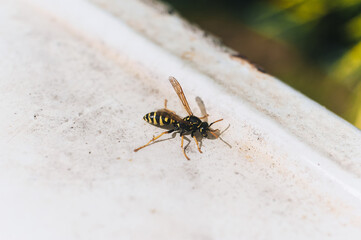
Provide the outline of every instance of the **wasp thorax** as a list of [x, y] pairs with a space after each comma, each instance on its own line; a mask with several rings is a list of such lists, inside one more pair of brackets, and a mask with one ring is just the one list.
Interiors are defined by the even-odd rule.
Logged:
[[192, 125], [197, 125], [197, 126], [203, 122], [197, 117], [193, 116], [188, 116], [183, 119], [188, 122]]

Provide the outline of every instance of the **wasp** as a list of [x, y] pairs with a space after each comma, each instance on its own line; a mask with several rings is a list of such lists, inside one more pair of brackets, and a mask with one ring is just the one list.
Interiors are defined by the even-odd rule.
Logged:
[[191, 159], [186, 155], [185, 150], [183, 147], [184, 135], [190, 133], [195, 142], [200, 153], [202, 153], [199, 144], [195, 135], [198, 130], [202, 137], [207, 137], [209, 132], [210, 133], [217, 138], [219, 137], [215, 134], [216, 130], [209, 128], [215, 123], [223, 120], [223, 118], [209, 124], [205, 120], [204, 123], [201, 119], [207, 118], [208, 114], [200, 118], [193, 115], [183, 91], [178, 81], [173, 77], [169, 77], [169, 80], [174, 89], [182, 103], [183, 106], [189, 115], [183, 118], [182, 118], [173, 111], [167, 109], [167, 101], [165, 99], [164, 108], [159, 110], [155, 112], [151, 112], [145, 115], [143, 119], [147, 122], [158, 127], [170, 127], [171, 129], [162, 133], [158, 136], [154, 137], [146, 144], [134, 150], [136, 152], [141, 149], [148, 146], [153, 142], [158, 139], [165, 134], [171, 133], [173, 132], [180, 133], [181, 139], [181, 146], [183, 153], [187, 160]]

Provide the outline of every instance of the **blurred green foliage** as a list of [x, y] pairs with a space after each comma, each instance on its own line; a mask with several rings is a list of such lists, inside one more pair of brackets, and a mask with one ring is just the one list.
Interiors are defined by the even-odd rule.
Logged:
[[361, 129], [361, 0], [261, 0], [257, 1], [247, 0], [163, 0], [191, 22], [221, 38], [225, 45], [229, 46], [265, 68], [267, 72], [279, 78], [350, 122]]

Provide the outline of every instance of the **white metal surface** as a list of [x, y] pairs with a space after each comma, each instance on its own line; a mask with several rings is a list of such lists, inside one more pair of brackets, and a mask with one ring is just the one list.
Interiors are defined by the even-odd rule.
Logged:
[[[178, 17], [168, 15], [162, 7], [138, 0], [100, 1], [2, 0], [0, 10], [0, 77], [0, 149], [0, 239], [306, 239], [361, 239], [361, 134], [357, 129], [270, 76], [261, 73], [247, 63], [230, 57], [228, 50], [216, 46], [199, 31], [192, 29]], [[202, 143], [203, 154], [198, 153], [193, 140], [186, 149], [191, 161], [185, 160], [180, 148], [180, 137], [171, 138], [134, 153], [133, 149], [145, 143], [160, 130], [144, 122], [141, 116], [163, 106], [164, 97], [168, 99], [168, 106], [181, 115], [185, 113], [167, 79], [170, 74], [178, 78], [195, 113], [201, 115], [194, 98], [198, 96], [202, 98], [210, 115], [209, 120], [226, 119], [217, 126], [226, 130], [221, 137], [233, 147], [229, 148], [222, 141], [205, 139]]]

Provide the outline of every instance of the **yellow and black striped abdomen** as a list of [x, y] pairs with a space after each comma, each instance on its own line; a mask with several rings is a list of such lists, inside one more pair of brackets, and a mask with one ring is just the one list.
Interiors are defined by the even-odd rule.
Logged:
[[156, 112], [151, 112], [147, 114], [142, 118], [145, 120], [145, 121], [156, 126], [167, 126], [176, 123], [176, 121], [175, 120], [170, 118], [170, 116], [165, 116], [160, 114]]

